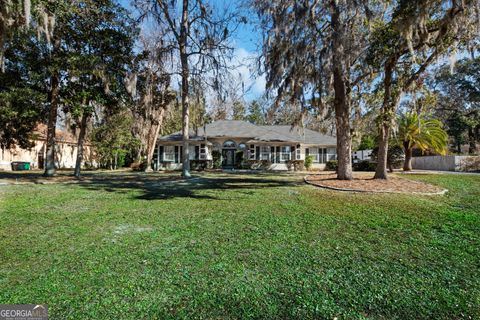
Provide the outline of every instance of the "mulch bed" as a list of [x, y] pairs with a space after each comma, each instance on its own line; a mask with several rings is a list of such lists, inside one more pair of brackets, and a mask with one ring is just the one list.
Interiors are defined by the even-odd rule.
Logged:
[[362, 173], [354, 172], [354, 180], [336, 180], [336, 174], [331, 173], [310, 175], [305, 176], [305, 181], [310, 184], [321, 187], [341, 191], [369, 192], [390, 193], [403, 193], [426, 194], [444, 194], [447, 190], [440, 187], [417, 181], [410, 180], [391, 175], [390, 174], [388, 180], [373, 180], [373, 173]]

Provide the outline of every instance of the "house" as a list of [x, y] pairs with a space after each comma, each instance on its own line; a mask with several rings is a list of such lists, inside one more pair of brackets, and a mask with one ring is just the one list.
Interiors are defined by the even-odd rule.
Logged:
[[[46, 148], [47, 126], [44, 124], [39, 124], [34, 132], [31, 149], [23, 149], [17, 146], [7, 149], [0, 149], [0, 170], [11, 171], [11, 163], [16, 161], [29, 162], [32, 169], [43, 169], [46, 156]], [[55, 166], [59, 169], [67, 169], [75, 167], [77, 152], [77, 137], [67, 131], [56, 129]], [[84, 156], [83, 167], [96, 167], [96, 163], [93, 157], [93, 149], [87, 142], [84, 146]]]
[[[236, 168], [248, 166], [252, 168], [260, 167], [271, 170], [286, 170], [293, 161], [303, 161], [309, 155], [313, 156], [313, 169], [323, 169], [327, 161], [336, 160], [336, 138], [322, 134], [312, 130], [284, 125], [255, 125], [249, 122], [233, 120], [223, 120], [211, 123], [190, 132], [189, 147], [189, 156], [191, 161], [198, 161], [213, 162], [215, 154], [221, 155], [221, 167], [226, 168]], [[156, 155], [154, 162], [158, 169], [181, 169], [182, 149], [182, 135], [180, 131], [169, 135], [160, 137], [157, 144]]]
[[362, 161], [368, 161], [372, 160], [372, 151], [374, 150], [369, 149], [367, 150], [360, 150], [352, 152], [352, 159], [353, 163], [356, 163]]

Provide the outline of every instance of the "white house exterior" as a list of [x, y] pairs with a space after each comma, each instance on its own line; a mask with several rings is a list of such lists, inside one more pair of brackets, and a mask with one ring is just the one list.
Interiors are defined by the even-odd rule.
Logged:
[[[267, 165], [269, 170], [288, 170], [287, 164], [293, 160], [303, 161], [309, 154], [314, 157], [313, 169], [324, 169], [326, 161], [336, 160], [336, 138], [324, 135], [312, 130], [281, 125], [267, 126], [255, 125], [245, 121], [223, 120], [211, 123], [190, 133], [189, 148], [189, 159], [196, 161], [213, 161], [213, 151], [217, 150], [221, 155], [223, 168], [234, 168], [239, 166], [239, 156], [243, 163], [250, 163], [254, 165], [260, 163]], [[157, 145], [154, 162], [157, 169], [179, 170], [182, 166], [181, 161], [183, 152], [181, 131], [159, 138]]]

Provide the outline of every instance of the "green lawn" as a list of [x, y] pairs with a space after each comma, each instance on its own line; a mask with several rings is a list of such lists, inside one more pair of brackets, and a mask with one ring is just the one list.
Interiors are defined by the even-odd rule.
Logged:
[[208, 174], [188, 183], [158, 184], [151, 180], [137, 183], [123, 184], [122, 179], [90, 181], [78, 184], [0, 186], [0, 303], [48, 303], [51, 319], [195, 319], [311, 319], [480, 319], [480, 176], [454, 175], [427, 175], [409, 177], [449, 188], [447, 196], [415, 196], [392, 194], [356, 194], [327, 191], [303, 184], [300, 176]]

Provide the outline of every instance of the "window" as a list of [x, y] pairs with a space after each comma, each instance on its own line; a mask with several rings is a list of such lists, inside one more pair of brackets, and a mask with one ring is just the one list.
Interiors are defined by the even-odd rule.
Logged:
[[326, 150], [326, 153], [327, 161], [336, 160], [336, 148], [329, 148], [324, 150]]
[[315, 163], [319, 163], [320, 161], [319, 148], [313, 147], [311, 148], [309, 148], [309, 155], [313, 158], [313, 162]]
[[255, 160], [256, 158], [255, 147], [256, 146], [252, 144], [251, 146], [250, 144], [249, 155], [249, 159], [251, 160]]
[[206, 152], [207, 154], [206, 150], [206, 146], [205, 144], [201, 144], [200, 147], [200, 152], [199, 157], [201, 160], [205, 160], [207, 157]]
[[175, 161], [175, 147], [173, 146], [165, 146], [164, 149], [164, 158], [163, 156], [164, 161], [172, 162]]
[[290, 159], [291, 153], [290, 146], [282, 146], [281, 149], [280, 159], [282, 162], [285, 161], [289, 161]]
[[246, 145], [244, 143], [240, 143], [239, 145], [239, 149], [241, 150], [245, 150], [246, 149]]
[[[189, 160], [198, 160], [199, 150], [198, 146], [190, 145], [189, 146]], [[180, 161], [182, 161], [181, 159]]]
[[296, 160], [301, 160], [301, 149], [300, 145], [297, 145], [296, 150]]
[[260, 151], [260, 160], [270, 160], [270, 151], [271, 151], [269, 146], [261, 146]]
[[223, 148], [236, 148], [236, 143], [234, 141], [228, 140], [229, 141], [225, 141], [223, 145]]

